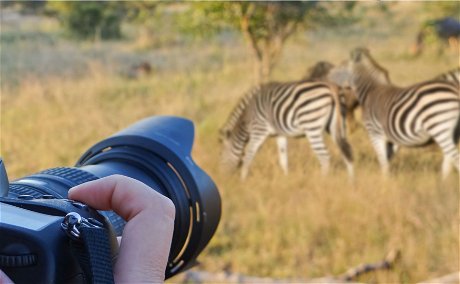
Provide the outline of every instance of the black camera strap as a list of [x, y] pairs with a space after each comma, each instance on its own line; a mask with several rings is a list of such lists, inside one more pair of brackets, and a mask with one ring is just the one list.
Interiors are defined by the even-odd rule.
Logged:
[[85, 274], [86, 282], [89, 284], [113, 284], [114, 282], [112, 263], [110, 244], [107, 232], [105, 228], [93, 227], [85, 227], [83, 226], [79, 228], [80, 234], [80, 240], [71, 240], [71, 245], [73, 252], [77, 258], [80, 265]]

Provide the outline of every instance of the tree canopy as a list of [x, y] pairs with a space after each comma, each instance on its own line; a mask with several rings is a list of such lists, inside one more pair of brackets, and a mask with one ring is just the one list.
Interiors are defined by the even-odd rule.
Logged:
[[97, 1], [89, 1], [85, 2], [73, 1], [55, 1], [57, 2], [52, 1], [47, 4], [48, 11], [56, 16], [64, 26], [71, 36], [81, 39], [106, 39], [121, 38], [121, 29], [120, 29], [123, 18], [123, 2]]
[[220, 30], [229, 28], [241, 31], [255, 59], [255, 69], [256, 81], [261, 82], [268, 80], [273, 68], [278, 61], [286, 40], [301, 26], [308, 28], [313, 28], [319, 25], [332, 25], [347, 18], [343, 11], [351, 11], [354, 6], [354, 1], [343, 4], [340, 14], [331, 12], [326, 5], [316, 1], [286, 1], [284, 2], [201, 2], [191, 4], [189, 11], [183, 18], [185, 30], [190, 33], [194, 33], [200, 36], [208, 36]]

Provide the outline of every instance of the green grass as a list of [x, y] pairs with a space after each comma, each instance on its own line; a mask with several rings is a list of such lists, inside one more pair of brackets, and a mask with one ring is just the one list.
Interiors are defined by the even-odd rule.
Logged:
[[[2, 61], [0, 150], [12, 179], [54, 166], [71, 166], [87, 148], [111, 134], [146, 116], [166, 114], [184, 116], [193, 120], [197, 131], [193, 155], [198, 164], [213, 177], [222, 194], [223, 214], [219, 229], [208, 247], [200, 257], [201, 269], [218, 272], [225, 268], [237, 273], [280, 278], [307, 278], [340, 273], [361, 263], [379, 261], [390, 249], [399, 248], [403, 256], [393, 271], [371, 275], [360, 280], [384, 283], [394, 282], [411, 283], [459, 270], [459, 175], [454, 172], [446, 182], [440, 182], [439, 175], [442, 156], [438, 148], [401, 149], [392, 162], [392, 177], [386, 181], [382, 179], [376, 158], [363, 129], [359, 128], [348, 137], [354, 149], [356, 172], [356, 184], [349, 183], [344, 166], [335, 147], [330, 144], [333, 155], [332, 173], [326, 178], [321, 177], [318, 163], [305, 139], [289, 139], [289, 173], [286, 177], [278, 164], [275, 143], [270, 139], [256, 156], [249, 179], [242, 183], [237, 176], [219, 172], [220, 146], [218, 142], [218, 130], [237, 101], [253, 85], [251, 58], [245, 48], [244, 42], [235, 38], [223, 44], [217, 41], [184, 45], [161, 46], [153, 50], [138, 52], [129, 41], [112, 42], [95, 45], [69, 42], [54, 36], [55, 30], [32, 26], [24, 30], [37, 36], [26, 36], [20, 40], [10, 40], [17, 27], [13, 26], [1, 31], [1, 51]], [[358, 45], [367, 45], [381, 64], [388, 68], [395, 83], [405, 85], [428, 78], [458, 65], [456, 54], [447, 54], [441, 57], [429, 52], [416, 60], [408, 55], [414, 28], [398, 13], [392, 25], [365, 29], [364, 33], [350, 31], [350, 36], [339, 30], [299, 34], [288, 42], [281, 61], [272, 77], [277, 80], [294, 80], [302, 77], [309, 66], [320, 60], [340, 61], [347, 58], [349, 50]], [[151, 76], [136, 80], [128, 80], [122, 72], [138, 60], [152, 61], [155, 71]], [[41, 36], [54, 38], [52, 45], [41, 40]], [[398, 30], [395, 37], [390, 34], [396, 26]], [[58, 55], [45, 60], [45, 54]], [[40, 48], [35, 53], [34, 44]]]

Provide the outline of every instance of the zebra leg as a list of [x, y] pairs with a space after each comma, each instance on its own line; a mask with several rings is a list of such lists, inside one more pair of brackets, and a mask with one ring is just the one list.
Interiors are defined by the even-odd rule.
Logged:
[[458, 171], [460, 171], [459, 166], [459, 162], [460, 156], [457, 147], [452, 138], [449, 131], [447, 130], [434, 137], [434, 139], [438, 145], [439, 145], [443, 152], [443, 157], [444, 155], [442, 166], [442, 179], [446, 179], [450, 172], [453, 164]]
[[353, 163], [350, 157], [345, 154], [342, 151], [342, 156], [344, 161], [346, 165], [347, 170], [349, 178], [352, 180], [354, 179], [354, 172]]
[[277, 144], [278, 148], [279, 157], [279, 161], [284, 173], [287, 174], [288, 174], [288, 163], [287, 144], [287, 138], [284, 136], [278, 136], [276, 139]]
[[325, 175], [329, 172], [330, 160], [330, 156], [328, 151], [324, 142], [324, 139], [322, 131], [317, 131], [313, 132], [306, 132], [306, 135], [311, 145], [311, 147], [320, 163], [321, 167], [322, 174]]
[[394, 156], [394, 155], [399, 148], [398, 147], [396, 144], [390, 142], [386, 142], [386, 147], [387, 147], [386, 151], [387, 155], [387, 160], [390, 161]]
[[247, 145], [245, 149], [244, 158], [243, 156], [242, 166], [241, 179], [244, 180], [247, 178], [249, 171], [249, 167], [255, 155], [260, 147], [266, 139], [268, 137], [268, 133], [258, 133], [257, 135], [251, 134]]
[[[372, 144], [376, 152], [378, 160], [382, 170], [382, 174], [386, 177], [388, 176], [389, 172], [389, 158], [391, 158], [393, 153], [392, 153], [394, 148], [393, 148], [391, 144], [387, 142], [385, 138], [381, 137], [382, 136], [371, 135], [370, 138]], [[391, 149], [391, 152], [388, 150]]]
[[388, 143], [392, 145], [392, 155], [393, 157], [395, 153], [396, 155], [396, 151], [397, 153], [400, 147], [399, 146], [399, 145], [394, 144], [392, 143]]

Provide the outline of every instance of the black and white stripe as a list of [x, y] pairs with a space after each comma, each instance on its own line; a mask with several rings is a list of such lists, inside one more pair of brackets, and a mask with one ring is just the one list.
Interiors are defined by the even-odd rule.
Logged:
[[328, 171], [330, 156], [323, 139], [324, 130], [329, 132], [340, 149], [350, 175], [353, 176], [353, 170], [351, 148], [346, 139], [343, 118], [340, 111], [340, 103], [336, 86], [329, 83], [313, 81], [301, 81], [285, 83], [269, 83], [255, 88], [242, 98], [229, 117], [221, 132], [221, 138], [224, 145], [223, 156], [223, 162], [235, 169], [238, 165], [242, 167], [241, 175], [244, 180], [248, 174], [250, 164], [259, 148], [269, 136], [276, 136], [280, 153], [280, 162], [283, 168], [287, 172], [287, 142], [286, 137], [304, 135], [309, 139], [312, 148], [320, 162], [324, 174]]
[[387, 174], [389, 169], [389, 161], [398, 146], [416, 147], [425, 145], [431, 142], [437, 143], [442, 149], [444, 156], [442, 170], [443, 178], [448, 175], [453, 165], [459, 170], [459, 155], [457, 145], [460, 134], [460, 100], [458, 94], [458, 90], [455, 85], [441, 80], [433, 80], [419, 83], [409, 87], [402, 88], [395, 86], [389, 82], [388, 75], [383, 68], [379, 66], [371, 56], [368, 50], [363, 48], [357, 48], [352, 52], [348, 67], [351, 84], [357, 95], [363, 110], [363, 120], [377, 154], [384, 173]]
[[457, 68], [452, 70], [451, 70], [440, 75], [436, 77], [435, 76], [435, 80], [441, 80], [454, 83], [455, 84], [458, 86], [460, 86], [460, 67]]

